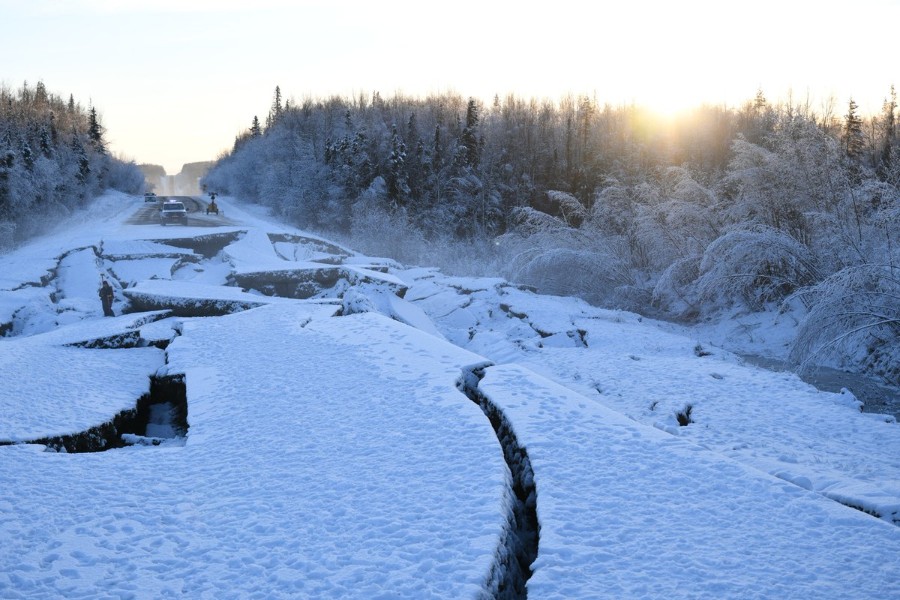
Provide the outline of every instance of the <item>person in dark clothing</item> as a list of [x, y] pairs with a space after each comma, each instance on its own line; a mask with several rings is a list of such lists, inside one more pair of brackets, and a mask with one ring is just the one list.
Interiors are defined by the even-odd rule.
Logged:
[[106, 280], [104, 279], [99, 292], [103, 308], [104, 315], [111, 317], [115, 315], [112, 309], [112, 304], [114, 297], [114, 293], [112, 288]]

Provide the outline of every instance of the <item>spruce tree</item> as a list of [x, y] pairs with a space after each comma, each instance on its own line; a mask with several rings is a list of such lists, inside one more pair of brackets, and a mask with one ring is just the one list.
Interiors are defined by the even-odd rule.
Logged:
[[34, 172], [35, 157], [31, 147], [27, 139], [22, 139], [21, 152], [22, 160], [26, 170], [29, 172]]
[[881, 128], [881, 152], [878, 161], [878, 175], [883, 178], [891, 167], [896, 157], [897, 131], [896, 121], [897, 101], [896, 92], [893, 84], [890, 89], [890, 94], [889, 99], [886, 99], [883, 104], [882, 116], [880, 124]]
[[441, 128], [439, 124], [435, 128], [432, 153], [432, 170], [435, 172], [439, 172], [443, 165], [443, 158], [441, 134]]
[[45, 85], [42, 81], [38, 81], [36, 85], [35, 94], [35, 105], [41, 107], [46, 107], [49, 103], [49, 96], [46, 89]]
[[475, 99], [470, 98], [467, 106], [465, 127], [462, 132], [460, 141], [465, 150], [465, 161], [467, 165], [473, 168], [477, 168], [479, 159], [477, 130], [478, 122], [478, 111]]
[[282, 102], [282, 97], [280, 89], [280, 86], [276, 86], [273, 101], [267, 120], [267, 129], [273, 125], [280, 117], [283, 111]]
[[88, 135], [91, 146], [100, 154], [105, 156], [107, 153], [106, 145], [103, 139], [103, 129], [99, 122], [95, 107], [91, 106], [89, 113], [89, 128]]
[[858, 106], [852, 98], [849, 101], [848, 112], [845, 116], [844, 135], [844, 148], [847, 155], [852, 160], [858, 160], [862, 154], [864, 143], [864, 138], [862, 128], [862, 118], [857, 114]]
[[401, 137], [397, 131], [396, 125], [392, 125], [391, 152], [388, 162], [387, 176], [386, 178], [388, 199], [395, 206], [401, 206], [405, 204], [408, 188], [405, 164], [406, 158], [406, 146]]
[[768, 104], [762, 89], [758, 89], [755, 96], [753, 104], [754, 111], [758, 114], [762, 113], [766, 108]]
[[73, 131], [72, 141], [70, 146], [74, 157], [78, 166], [78, 170], [76, 174], [76, 179], [79, 184], [83, 186], [87, 184], [89, 175], [91, 171], [90, 162], [83, 146], [78, 138], [77, 133]]
[[845, 116], [845, 120], [843, 136], [844, 150], [849, 162], [849, 171], [851, 179], [854, 183], [858, 183], [861, 175], [861, 162], [865, 145], [865, 140], [863, 132], [863, 123], [861, 117], [857, 114], [858, 106], [851, 97], [848, 107], [848, 112]]

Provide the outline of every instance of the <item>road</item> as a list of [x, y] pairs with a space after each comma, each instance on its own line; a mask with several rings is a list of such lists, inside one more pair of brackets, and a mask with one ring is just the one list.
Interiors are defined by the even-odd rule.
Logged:
[[[188, 210], [188, 226], [199, 227], [213, 227], [234, 224], [224, 216], [224, 212], [220, 208], [220, 213], [207, 215], [205, 212], [208, 202], [193, 196], [159, 196], [157, 202], [144, 202], [133, 216], [126, 223], [138, 225], [161, 225], [159, 213], [161, 203], [167, 200], [174, 200], [181, 201]], [[171, 226], [179, 227], [178, 223]]]

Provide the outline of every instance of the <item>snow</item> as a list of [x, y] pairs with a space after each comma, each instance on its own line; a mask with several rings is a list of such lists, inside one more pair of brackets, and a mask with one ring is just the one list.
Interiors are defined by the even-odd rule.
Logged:
[[[537, 510], [541, 528], [540, 550], [529, 585], [529, 597], [544, 598], [654, 597], [723, 598], [844, 597], [877, 598], [896, 588], [886, 571], [879, 548], [896, 545], [897, 533], [888, 526], [868, 529], [868, 518], [793, 485], [763, 475], [752, 468], [676, 436], [637, 425], [628, 418], [515, 364], [489, 368], [480, 388], [515, 424], [517, 436], [527, 442], [537, 488]], [[842, 564], [846, 567], [825, 569], [816, 557], [826, 551], [832, 567]], [[852, 591], [845, 587], [846, 578], [859, 578]]]
[[0, 440], [23, 441], [76, 433], [105, 422], [119, 412], [134, 407], [136, 399], [149, 390], [148, 374], [163, 364], [164, 357], [160, 350], [153, 348], [137, 348], [112, 351], [58, 346], [37, 336], [4, 341], [0, 358], [0, 369], [4, 399], [1, 404], [4, 417], [0, 424]]
[[[190, 597], [195, 598], [493, 598], [509, 565], [505, 544], [515, 500], [501, 442], [484, 412], [458, 388], [465, 380], [508, 425], [532, 468], [539, 528], [538, 554], [527, 586], [528, 598], [900, 598], [900, 429], [892, 417], [860, 413], [853, 395], [821, 392], [790, 374], [762, 370], [706, 341], [697, 353], [698, 334], [622, 312], [602, 310], [575, 299], [537, 295], [497, 279], [449, 277], [429, 268], [405, 268], [387, 259], [362, 256], [276, 222], [231, 198], [216, 199], [235, 227], [145, 227], [126, 223], [143, 199], [110, 192], [64, 228], [0, 259], [0, 441], [19, 442], [86, 431], [133, 407], [155, 376], [184, 376], [189, 429], [183, 442], [76, 454], [55, 453], [37, 444], [0, 445], [0, 598]], [[339, 282], [307, 299], [280, 298], [232, 285], [235, 273], [285, 273], [306, 268], [339, 269]], [[212, 259], [183, 247], [186, 239], [218, 232], [240, 234]], [[97, 294], [100, 274], [114, 282], [116, 318], [103, 318]], [[161, 310], [122, 314], [136, 298], [152, 298]], [[754, 350], [779, 356], [777, 326]], [[172, 435], [158, 405], [148, 435]], [[96, 341], [128, 338], [130, 347], [105, 347]], [[689, 406], [693, 423], [681, 427], [676, 416]]]
[[[858, 412], [858, 402], [850, 395], [821, 392], [789, 373], [774, 373], [749, 365], [731, 353], [709, 345], [710, 356], [697, 356], [696, 340], [664, 331], [653, 323], [634, 314], [594, 308], [579, 300], [535, 295], [500, 282], [479, 286], [473, 285], [460, 294], [457, 280], [421, 270], [409, 271], [410, 289], [406, 297], [423, 307], [450, 340], [498, 363], [512, 362], [523, 365], [639, 422], [689, 440], [782, 479], [806, 482], [810, 488], [885, 516], [889, 521], [900, 520], [900, 430], [892, 417]], [[680, 427], [676, 415], [690, 405], [694, 424]]]

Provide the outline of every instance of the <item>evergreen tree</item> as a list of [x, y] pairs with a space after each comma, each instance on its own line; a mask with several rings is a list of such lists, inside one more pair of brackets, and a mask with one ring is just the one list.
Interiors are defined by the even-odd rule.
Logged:
[[77, 164], [78, 170], [77, 169], [76, 179], [79, 185], [83, 186], [87, 185], [91, 170], [90, 161], [84, 148], [80, 141], [76, 132], [73, 132], [72, 141], [70, 145], [72, 152]]
[[49, 97], [45, 86], [42, 81], [38, 81], [36, 85], [35, 94], [35, 105], [39, 107], [46, 107], [49, 103]]
[[345, 112], [344, 119], [345, 135], [351, 135], [354, 129], [351, 112], [349, 108]]
[[425, 173], [427, 167], [426, 160], [427, 155], [424, 143], [420, 136], [418, 128], [418, 120], [415, 111], [412, 111], [407, 122], [405, 138], [407, 147], [413, 149], [411, 156], [407, 158], [406, 165], [406, 172], [408, 187], [408, 193], [410, 201], [419, 201], [422, 194], [422, 185]]
[[406, 154], [406, 146], [398, 133], [395, 124], [392, 128], [391, 141], [391, 152], [388, 162], [388, 166], [386, 179], [388, 200], [394, 206], [401, 206], [405, 204], [407, 195], [409, 190], [405, 168]]
[[845, 117], [843, 136], [844, 150], [849, 162], [851, 180], [858, 183], [860, 178], [861, 163], [865, 146], [865, 140], [863, 130], [863, 123], [862, 118], [857, 114], [858, 106], [851, 97], [848, 106], [848, 111]]
[[262, 132], [258, 118], [255, 114], [252, 121], [251, 129], [250, 127], [250, 133], [251, 137], [257, 137], [261, 136]]
[[91, 106], [89, 113], [89, 122], [88, 137], [91, 145], [98, 154], [105, 156], [107, 153], [106, 145], [103, 139], [104, 131], [99, 121], [95, 107]]
[[764, 112], [768, 104], [762, 89], [758, 89], [755, 96], [753, 104], [754, 111], [758, 114]]
[[416, 113], [412, 111], [407, 122], [405, 140], [408, 146], [418, 143], [419, 139], [419, 134]]
[[53, 146], [55, 145], [50, 125], [45, 125], [40, 128], [39, 141], [41, 154], [47, 158], [51, 157], [53, 153]]
[[774, 111], [765, 96], [762, 90], [758, 89], [749, 109], [741, 114], [742, 127], [746, 138], [752, 143], [765, 146], [767, 138], [774, 131]]
[[862, 155], [864, 147], [863, 122], [857, 111], [859, 107], [851, 97], [848, 106], [848, 112], [845, 116], [845, 120], [843, 136], [844, 148], [846, 155], [853, 161], [858, 162]]
[[[14, 93], [0, 85], [0, 239], [0, 247], [10, 246], [39, 232], [56, 216], [68, 215], [68, 209], [78, 206], [105, 187], [111, 187], [133, 194], [142, 185], [143, 177], [136, 165], [119, 161], [107, 155], [104, 132], [95, 109], [83, 110], [70, 94], [67, 101], [48, 92], [42, 81], [33, 90], [26, 85]], [[35, 201], [59, 207], [51, 213], [35, 210]]]
[[34, 172], [35, 157], [31, 147], [27, 139], [23, 139], [21, 146], [21, 154], [23, 163], [27, 172]]
[[278, 119], [281, 115], [283, 111], [282, 104], [282, 97], [281, 93], [280, 86], [276, 86], [274, 94], [273, 102], [271, 110], [273, 119], [273, 122]]
[[464, 156], [465, 164], [473, 168], [477, 168], [479, 160], [477, 128], [479, 120], [478, 109], [475, 99], [470, 98], [467, 105], [465, 126], [462, 132], [460, 141], [465, 153]]
[[439, 172], [443, 165], [443, 154], [441, 136], [441, 129], [440, 125], [436, 125], [434, 133], [432, 155], [432, 171]]
[[273, 126], [280, 117], [283, 111], [282, 102], [282, 94], [281, 96], [280, 86], [276, 86], [274, 94], [273, 102], [266, 120], [266, 128], [267, 130]]
[[897, 132], [896, 127], [897, 97], [895, 87], [891, 84], [889, 100], [885, 100], [883, 108], [884, 116], [884, 123], [885, 137], [890, 144], [895, 141]]
[[57, 125], [56, 117], [55, 113], [51, 112], [49, 116], [49, 126], [50, 140], [53, 147], [58, 146], [59, 142], [58, 130]]
[[893, 84], [890, 89], [890, 97], [884, 101], [882, 109], [882, 117], [880, 121], [881, 137], [881, 150], [878, 160], [878, 164], [877, 171], [880, 178], [885, 179], [888, 173], [893, 168], [893, 164], [897, 158], [897, 127], [896, 123], [897, 101], [896, 92]]

